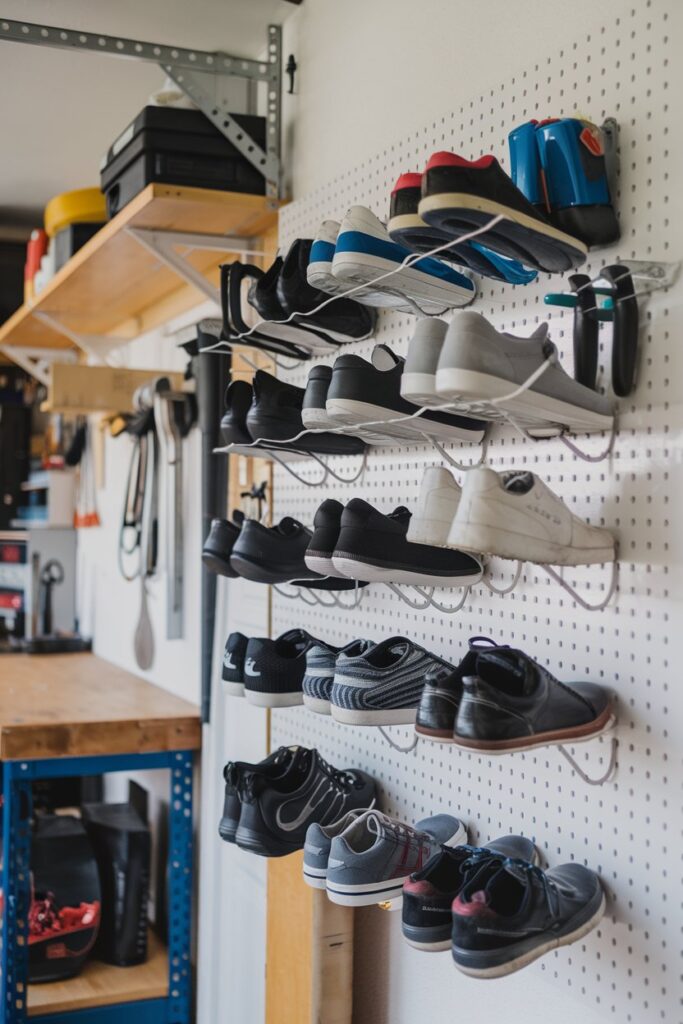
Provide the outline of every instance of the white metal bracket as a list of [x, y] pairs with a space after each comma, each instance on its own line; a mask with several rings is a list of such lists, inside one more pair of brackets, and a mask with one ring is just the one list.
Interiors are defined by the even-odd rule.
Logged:
[[[281, 197], [280, 139], [281, 130], [282, 31], [279, 25], [269, 25], [267, 32], [267, 57], [261, 61], [229, 55], [225, 53], [194, 50], [131, 39], [0, 18], [0, 40], [71, 50], [82, 50], [157, 64], [200, 109], [235, 147], [265, 178], [267, 196], [273, 200]], [[266, 143], [264, 148], [229, 114], [227, 84], [234, 77], [245, 79], [255, 84], [262, 82], [266, 87]]]
[[34, 347], [20, 347], [8, 345], [0, 346], [0, 351], [6, 355], [15, 363], [37, 380], [43, 386], [47, 387], [49, 382], [49, 366], [54, 362], [73, 363], [76, 359], [76, 353], [71, 350], [59, 349], [50, 349]]

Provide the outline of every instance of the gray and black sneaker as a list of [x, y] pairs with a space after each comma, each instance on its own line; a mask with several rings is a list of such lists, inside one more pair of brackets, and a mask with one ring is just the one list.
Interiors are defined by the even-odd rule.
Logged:
[[328, 861], [327, 894], [333, 902], [347, 906], [365, 906], [401, 898], [403, 885], [412, 871], [417, 871], [443, 846], [458, 846], [467, 840], [467, 827], [458, 819], [448, 814], [440, 814], [420, 821], [413, 827], [391, 818], [375, 810], [369, 810], [348, 826], [344, 832], [332, 840]]
[[354, 657], [361, 654], [374, 644], [370, 640], [355, 640], [340, 649], [323, 644], [318, 644], [309, 648], [305, 654], [306, 665], [302, 687], [304, 705], [313, 711], [322, 714], [331, 714], [330, 702], [337, 660], [340, 655]]
[[284, 772], [275, 778], [257, 774], [247, 775], [244, 785], [240, 787], [241, 813], [236, 834], [236, 843], [246, 850], [267, 857], [282, 856], [303, 848], [308, 828], [314, 822], [324, 825], [337, 821], [350, 810], [369, 807], [375, 799], [375, 784], [371, 777], [361, 771], [353, 769], [338, 770], [328, 764], [315, 749], [298, 747]]
[[311, 824], [307, 831], [304, 847], [303, 875], [305, 883], [314, 888], [326, 889], [326, 884], [329, 855], [333, 838], [339, 835], [365, 811], [361, 809], [356, 809], [349, 812], [338, 821], [326, 826], [315, 823]]
[[225, 766], [223, 773], [225, 784], [223, 813], [219, 825], [219, 834], [225, 841], [234, 843], [241, 812], [241, 788], [249, 775], [258, 774], [268, 778], [275, 778], [283, 772], [293, 759], [295, 748], [280, 747], [259, 763], [237, 762], [228, 762]]

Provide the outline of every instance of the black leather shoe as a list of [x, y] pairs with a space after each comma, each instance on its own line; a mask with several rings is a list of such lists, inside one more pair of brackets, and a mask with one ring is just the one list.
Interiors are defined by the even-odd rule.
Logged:
[[522, 651], [502, 647], [477, 654], [476, 674], [463, 677], [463, 690], [455, 726], [454, 743], [486, 754], [530, 749], [548, 744], [578, 742], [602, 733], [613, 723], [612, 698], [607, 690], [596, 684], [582, 682], [566, 684], [560, 682]]
[[246, 418], [252, 402], [253, 396], [252, 385], [243, 380], [234, 380], [228, 385], [225, 395], [225, 411], [221, 420], [220, 428], [223, 439], [226, 445], [233, 444], [250, 445], [253, 439], [247, 427]]
[[373, 350], [371, 362], [353, 354], [343, 354], [335, 360], [326, 400], [326, 411], [335, 422], [352, 426], [367, 423], [376, 423], [376, 427], [368, 428], [396, 438], [423, 444], [425, 435], [447, 441], [454, 440], [477, 442], [482, 440], [487, 425], [482, 421], [436, 410], [425, 410], [417, 415], [420, 407], [404, 399], [400, 393], [401, 378], [405, 361], [394, 353], [387, 345], [379, 344]]
[[246, 520], [232, 550], [230, 565], [236, 575], [258, 582], [267, 583], [280, 583], [297, 579], [316, 578], [317, 574], [311, 572], [303, 560], [312, 535], [301, 523], [291, 517], [284, 517], [275, 527], [268, 527], [255, 520]]
[[[313, 239], [297, 239], [292, 244], [284, 260], [277, 281], [278, 298], [287, 315], [298, 313], [311, 314], [304, 317], [295, 317], [295, 322], [308, 324], [322, 331], [330, 338], [339, 342], [363, 340], [373, 335], [376, 319], [375, 311], [350, 298], [340, 298], [330, 301], [330, 295], [308, 284], [307, 271]], [[321, 309], [313, 313], [323, 302], [328, 303]]]
[[346, 506], [342, 514], [340, 531], [333, 557], [334, 568], [344, 576], [372, 581], [450, 587], [474, 584], [482, 578], [482, 566], [476, 559], [459, 551], [412, 543], [405, 539], [411, 513], [403, 506], [389, 515], [383, 514], [361, 499], [354, 498]]
[[241, 510], [235, 510], [231, 520], [216, 518], [212, 520], [209, 533], [203, 545], [202, 556], [203, 563], [213, 572], [226, 577], [235, 578], [238, 574], [232, 567], [230, 563], [230, 557], [237, 539], [240, 534], [245, 517]]
[[483, 226], [499, 214], [504, 219], [476, 238], [478, 243], [494, 251], [542, 271], [562, 272], [578, 266], [586, 260], [587, 248], [584, 243], [553, 226], [527, 199], [503, 170], [494, 156], [485, 156], [473, 162], [448, 152], [437, 152], [429, 159], [422, 180], [422, 197], [418, 207], [419, 216], [429, 224], [442, 230], [455, 239]]
[[451, 904], [466, 882], [468, 877], [487, 859], [497, 854], [504, 857], [511, 857], [535, 863], [538, 855], [532, 840], [521, 836], [507, 835], [493, 841], [481, 848], [465, 845], [457, 847], [442, 847], [441, 851], [435, 854], [421, 870], [410, 875], [403, 888], [402, 913], [402, 932], [409, 944], [418, 949], [435, 952], [450, 949], [452, 928]]
[[452, 904], [452, 955], [458, 970], [475, 977], [488, 978], [505, 976], [522, 968], [547, 952], [580, 939], [599, 923], [605, 909], [605, 899], [598, 876], [588, 868], [577, 863], [566, 864], [546, 872], [524, 861], [494, 857], [485, 861], [469, 879]]
[[252, 439], [264, 442], [268, 447], [320, 454], [358, 454], [366, 450], [364, 442], [355, 437], [325, 433], [306, 433], [301, 414], [305, 389], [283, 382], [261, 369], [254, 374], [252, 403], [246, 418], [246, 424]]
[[469, 640], [469, 649], [460, 663], [452, 672], [439, 667], [427, 673], [417, 713], [415, 729], [418, 733], [426, 738], [444, 742], [453, 742], [453, 734], [463, 689], [463, 678], [476, 672], [477, 657], [480, 652], [488, 647], [496, 647], [495, 641], [485, 637], [474, 637]]

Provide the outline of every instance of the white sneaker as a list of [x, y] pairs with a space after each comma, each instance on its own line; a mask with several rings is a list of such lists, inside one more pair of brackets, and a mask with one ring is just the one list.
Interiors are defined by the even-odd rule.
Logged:
[[[346, 293], [354, 284], [336, 278], [332, 271], [332, 265], [340, 224], [333, 220], [324, 220], [320, 226], [313, 242], [307, 272], [307, 283], [331, 295], [341, 295]], [[351, 297], [364, 305], [382, 308], [395, 308], [403, 312], [413, 312], [412, 307], [405, 305], [405, 300], [401, 297], [390, 295], [384, 292], [365, 289], [354, 293]]]
[[407, 533], [407, 540], [413, 543], [442, 547], [448, 546], [448, 536], [460, 502], [461, 489], [450, 471], [441, 467], [430, 467], [424, 471], [417, 507], [411, 518]]
[[589, 525], [571, 513], [564, 503], [533, 473], [526, 471], [511, 471], [499, 474], [487, 466], [467, 471], [457, 512], [448, 536], [448, 546], [461, 550], [550, 565], [585, 565], [615, 560], [615, 539], [607, 529]]
[[[336, 278], [350, 284], [370, 284], [373, 289], [402, 299], [403, 303], [408, 299], [426, 315], [441, 313], [450, 308], [462, 307], [472, 302], [476, 294], [476, 287], [470, 279], [444, 262], [432, 257], [424, 257], [407, 266], [402, 265], [406, 257], [415, 257], [414, 253], [392, 241], [383, 223], [367, 208], [353, 205], [345, 215], [340, 228], [332, 264], [332, 272]], [[375, 279], [390, 272], [391, 276], [375, 283]]]

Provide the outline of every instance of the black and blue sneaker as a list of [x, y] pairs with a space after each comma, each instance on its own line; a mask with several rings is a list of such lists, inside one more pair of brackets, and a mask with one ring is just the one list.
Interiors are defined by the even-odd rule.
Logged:
[[597, 874], [579, 863], [568, 863], [546, 872], [526, 861], [501, 857], [485, 859], [467, 881], [452, 903], [452, 955], [457, 968], [470, 976], [484, 978], [502, 977], [517, 971], [551, 950], [575, 942], [597, 926], [605, 910], [605, 897]]

